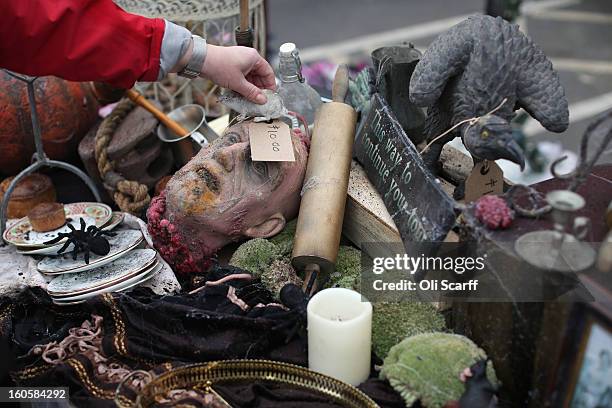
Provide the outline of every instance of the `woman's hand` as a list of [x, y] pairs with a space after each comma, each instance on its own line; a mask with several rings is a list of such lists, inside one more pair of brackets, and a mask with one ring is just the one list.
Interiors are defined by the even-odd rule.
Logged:
[[207, 54], [200, 75], [225, 88], [231, 89], [239, 93], [251, 101], [260, 104], [266, 103], [266, 98], [260, 88], [265, 88], [273, 90], [276, 88], [275, 77], [273, 70], [266, 60], [260, 56], [258, 52], [252, 48], [237, 46], [228, 47], [209, 45], [207, 47]]

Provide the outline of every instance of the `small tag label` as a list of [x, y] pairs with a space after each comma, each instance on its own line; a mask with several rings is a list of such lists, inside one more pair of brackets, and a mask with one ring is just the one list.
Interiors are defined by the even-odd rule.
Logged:
[[250, 141], [251, 157], [252, 161], [286, 161], [291, 162], [295, 161], [293, 146], [289, 126], [285, 123], [279, 120], [275, 120], [270, 123], [266, 122], [258, 122], [260, 123], [251, 122], [248, 127]]
[[465, 196], [464, 201], [466, 204], [474, 201], [485, 195], [492, 194], [497, 195], [503, 193], [503, 172], [499, 166], [493, 161], [486, 161], [486, 160], [476, 164], [465, 182]]

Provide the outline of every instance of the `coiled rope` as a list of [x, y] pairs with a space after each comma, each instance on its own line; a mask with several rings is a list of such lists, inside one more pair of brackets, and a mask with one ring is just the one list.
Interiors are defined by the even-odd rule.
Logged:
[[114, 162], [109, 159], [107, 152], [108, 147], [118, 126], [135, 107], [134, 103], [127, 99], [122, 99], [113, 110], [102, 122], [95, 136], [95, 157], [100, 175], [104, 182], [105, 187], [113, 194], [113, 198], [121, 210], [139, 216], [148, 205], [151, 199], [149, 195], [147, 186], [131, 180], [127, 179], [115, 171]]

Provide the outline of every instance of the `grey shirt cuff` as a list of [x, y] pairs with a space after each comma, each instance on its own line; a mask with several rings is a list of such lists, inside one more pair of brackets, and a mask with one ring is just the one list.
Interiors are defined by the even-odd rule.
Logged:
[[160, 59], [160, 66], [158, 80], [163, 79], [168, 73], [178, 62], [187, 50], [190, 43], [192, 34], [189, 30], [183, 27], [164, 19], [165, 23], [165, 28], [161, 46]]

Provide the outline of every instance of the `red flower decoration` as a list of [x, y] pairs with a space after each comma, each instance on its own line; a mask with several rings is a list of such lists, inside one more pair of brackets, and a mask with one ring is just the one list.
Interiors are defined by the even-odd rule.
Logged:
[[493, 230], [498, 229], [504, 229], [510, 226], [514, 217], [514, 212], [510, 209], [505, 200], [498, 196], [492, 195], [487, 195], [477, 199], [475, 207], [475, 215], [478, 220], [488, 228]]

